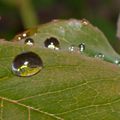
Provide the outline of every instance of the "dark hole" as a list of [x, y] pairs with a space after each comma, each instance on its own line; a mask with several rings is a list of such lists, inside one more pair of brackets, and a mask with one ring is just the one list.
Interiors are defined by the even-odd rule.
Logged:
[[52, 42], [53, 44], [53, 45], [59, 48], [60, 48], [60, 46], [59, 42], [56, 38], [52, 37], [47, 39], [46, 39], [44, 43], [45, 47], [48, 47]]

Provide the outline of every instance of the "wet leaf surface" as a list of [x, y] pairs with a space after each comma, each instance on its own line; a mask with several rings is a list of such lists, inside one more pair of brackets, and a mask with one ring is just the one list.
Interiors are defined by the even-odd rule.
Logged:
[[[85, 27], [81, 27], [81, 21], [79, 25], [79, 23], [75, 21], [63, 21], [53, 22], [39, 27], [36, 34], [32, 34], [31, 37], [36, 45], [32, 46], [28, 46], [24, 45], [24, 39], [19, 42], [14, 43], [12, 42], [0, 42], [0, 119], [3, 120], [114, 120], [120, 120], [120, 68], [116, 65], [102, 60], [97, 58], [92, 57], [88, 57], [88, 55], [91, 56], [95, 53], [101, 53], [113, 60], [120, 57], [114, 51], [107, 41], [105, 37], [98, 29], [94, 28], [90, 23], [88, 27], [84, 22]], [[41, 57], [44, 63], [42, 71], [37, 74], [30, 77], [20, 77], [16, 76], [12, 73], [11, 66], [14, 58], [20, 53], [26, 51], [31, 51], [35, 53]], [[55, 37], [59, 40], [61, 49], [57, 51], [44, 48], [44, 40], [51, 37]], [[81, 43], [85, 43], [86, 52], [81, 54], [77, 52], [72, 53], [67, 50], [68, 47], [73, 44], [77, 46]], [[64, 29], [66, 31], [62, 39], [62, 36], [64, 34], [59, 31]], [[70, 26], [68, 28], [68, 22]]]

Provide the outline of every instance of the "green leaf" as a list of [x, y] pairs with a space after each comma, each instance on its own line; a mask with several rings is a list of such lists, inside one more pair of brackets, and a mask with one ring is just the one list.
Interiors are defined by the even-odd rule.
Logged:
[[[78, 46], [81, 43], [85, 43], [86, 47], [85, 55], [86, 54], [90, 56], [94, 56], [99, 53], [101, 53], [105, 55], [105, 59], [108, 61], [112, 62], [117, 59], [120, 59], [120, 57], [113, 49], [109, 43], [107, 39], [101, 31], [96, 27], [95, 27], [88, 22], [88, 21], [84, 19], [80, 21], [79, 20], [71, 19], [69, 20], [56, 20], [50, 23], [45, 24], [33, 29], [27, 31], [24, 33], [28, 34], [28, 36], [34, 39], [36, 47], [37, 46], [44, 47], [44, 41], [48, 38], [54, 37], [60, 41], [60, 43], [62, 50], [65, 50], [72, 45]], [[18, 41], [18, 37], [23, 35], [21, 34], [22, 35], [18, 35], [13, 39]], [[24, 40], [23, 40], [19, 42], [22, 44], [24, 44]]]
[[[111, 60], [113, 60], [120, 57], [117, 53], [116, 54], [107, 41], [105, 37], [97, 28], [93, 27], [90, 23], [86, 25], [79, 21], [73, 20], [68, 21], [63, 21], [53, 22], [39, 27], [36, 34], [31, 35], [35, 42], [35, 46], [31, 47], [23, 45], [24, 39], [17, 43], [9, 42], [0, 42], [0, 119], [3, 120], [119, 120], [120, 118], [120, 68], [116, 65], [110, 63], [97, 58], [89, 57], [86, 55], [92, 56], [94, 53], [101, 52]], [[13, 60], [15, 56], [24, 51], [32, 51], [38, 54], [42, 58], [44, 65], [44, 67], [42, 71], [35, 75], [30, 77], [18, 77], [13, 74], [11, 70], [11, 65]], [[61, 49], [60, 51], [51, 50], [44, 48], [44, 40], [50, 37], [56, 37], [60, 41]], [[86, 45], [86, 49], [85, 54], [75, 53], [76, 52], [71, 53], [67, 51], [67, 47], [72, 44], [77, 45], [83, 41]], [[65, 33], [61, 33], [61, 26]]]

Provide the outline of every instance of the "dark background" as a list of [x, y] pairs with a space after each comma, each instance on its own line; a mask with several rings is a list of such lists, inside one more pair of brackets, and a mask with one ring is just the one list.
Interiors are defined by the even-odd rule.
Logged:
[[16, 34], [21, 32], [26, 29], [37, 25], [40, 24], [48, 22], [54, 19], [64, 19], [75, 18], [80, 19], [85, 18], [89, 20], [92, 24], [97, 26], [103, 31], [110, 41], [112, 41], [116, 39], [116, 28], [117, 20], [120, 9], [120, 0], [0, 0], [0, 38], [5, 38], [8, 40], [12, 39]]

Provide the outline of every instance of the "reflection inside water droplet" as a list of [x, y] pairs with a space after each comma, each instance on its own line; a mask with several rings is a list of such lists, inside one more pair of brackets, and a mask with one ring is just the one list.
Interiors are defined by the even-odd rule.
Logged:
[[20, 76], [31, 76], [37, 73], [42, 69], [43, 65], [43, 63], [40, 57], [36, 54], [32, 52], [27, 52], [17, 55], [13, 61], [12, 66], [12, 70], [15, 75]]
[[52, 37], [47, 39], [46, 39], [44, 43], [45, 47], [55, 50], [59, 50], [60, 49], [60, 45], [58, 40], [56, 38]]
[[24, 43], [27, 45], [32, 46], [34, 45], [34, 40], [31, 38], [27, 38]]
[[99, 53], [95, 55], [95, 58], [99, 58], [104, 59], [104, 55], [101, 53]]
[[78, 46], [81, 53], [82, 52], [85, 50], [85, 44], [84, 43], [80, 43], [82, 44], [78, 44], [80, 45]]

